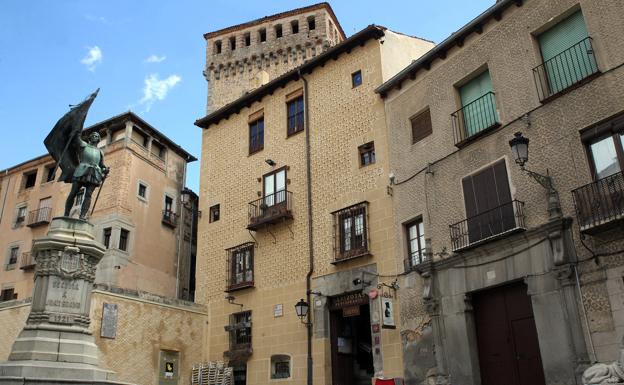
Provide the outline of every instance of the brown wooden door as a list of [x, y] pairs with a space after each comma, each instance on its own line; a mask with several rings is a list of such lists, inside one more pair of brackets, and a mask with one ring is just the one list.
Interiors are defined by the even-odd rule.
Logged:
[[473, 294], [473, 303], [476, 327], [482, 385], [544, 385], [545, 382], [539, 349], [539, 345], [530, 298], [524, 283], [518, 283]]

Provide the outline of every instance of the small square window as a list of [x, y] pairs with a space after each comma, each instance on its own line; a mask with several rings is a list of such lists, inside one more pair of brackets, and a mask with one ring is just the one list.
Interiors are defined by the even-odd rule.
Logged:
[[17, 293], [14, 292], [14, 288], [3, 288], [1, 292], [0, 293], [0, 302], [5, 301], [9, 301], [15, 299], [17, 299]]
[[293, 20], [292, 22], [291, 20], [291, 28], [292, 34], [297, 34], [299, 31], [299, 25], [297, 20]]
[[423, 139], [432, 133], [432, 125], [430, 111], [428, 108], [426, 110], [411, 118], [412, 138], [412, 143], [415, 143]]
[[358, 147], [359, 154], [360, 160], [360, 166], [366, 166], [375, 163], [375, 153], [374, 142], [370, 142], [365, 144]]
[[283, 36], [282, 25], [280, 24], [273, 27], [275, 28], [275, 32], [276, 38], [281, 38]]
[[110, 248], [110, 243], [112, 232], [112, 228], [108, 227], [103, 230], [103, 243], [107, 250], [108, 249]]
[[271, 356], [271, 379], [281, 379], [290, 377], [290, 356], [287, 355], [283, 355], [275, 355]]
[[211, 206], [209, 209], [209, 223], [215, 222], [219, 220], [220, 218], [220, 206], [218, 203], [217, 205]]
[[147, 185], [143, 184], [144, 183], [139, 183], [138, 188], [138, 196], [143, 199], [147, 199]]
[[34, 187], [36, 182], [37, 171], [36, 170], [33, 172], [29, 172], [31, 173], [24, 174], [24, 188], [26, 189]]
[[265, 30], [264, 28], [259, 30], [259, 38], [260, 42], [266, 42], [266, 28]]
[[354, 88], [360, 86], [362, 83], [362, 77], [361, 70], [359, 70], [351, 74], [352, 78], [352, 87]]
[[120, 233], [119, 246], [118, 248], [123, 251], [127, 251], [128, 250], [129, 232], [129, 231], [125, 229], [121, 229]]

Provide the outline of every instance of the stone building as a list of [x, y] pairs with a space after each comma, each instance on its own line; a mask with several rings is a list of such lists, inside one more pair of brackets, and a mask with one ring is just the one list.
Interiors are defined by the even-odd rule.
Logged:
[[[195, 348], [200, 355], [202, 350], [194, 345], [203, 334], [204, 307], [182, 300], [192, 300], [194, 295], [194, 273], [197, 214], [197, 195], [185, 188], [186, 164], [197, 159], [132, 112], [127, 112], [98, 123], [86, 129], [84, 134], [94, 131], [100, 132], [105, 164], [112, 169], [103, 186], [90, 221], [95, 225], [96, 238], [106, 246], [107, 250], [96, 271], [96, 286], [91, 306], [92, 328], [103, 354], [103, 361], [125, 380], [143, 384], [153, 383], [159, 374], [159, 359], [170, 354], [190, 354]], [[0, 333], [0, 362], [8, 356], [12, 343], [23, 325], [30, 308], [36, 262], [30, 251], [33, 239], [44, 236], [53, 217], [63, 215], [65, 200], [72, 185], [54, 181], [54, 161], [48, 154], [1, 171], [0, 180], [0, 247], [3, 252], [4, 263], [0, 272], [0, 323], [3, 327]], [[104, 332], [100, 335], [103, 319], [103, 302], [115, 308], [116, 335], [112, 336]], [[194, 324], [196, 329], [187, 332], [163, 322], [168, 319], [179, 319], [181, 324]], [[184, 358], [184, 364], [189, 364], [184, 375], [189, 376], [191, 360]], [[72, 209], [72, 213], [80, 210], [78, 205]], [[92, 203], [98, 194], [97, 189], [92, 198]]]
[[[269, 82], [216, 110], [196, 122], [203, 130], [201, 169], [199, 240], [197, 276], [212, 279], [198, 279], [196, 300], [210, 308], [205, 356], [212, 360], [227, 360], [235, 369], [237, 384], [265, 384], [277, 379], [289, 379], [290, 383], [305, 384], [309, 373], [317, 384], [367, 384], [375, 373], [402, 377], [402, 364], [399, 333], [392, 321], [392, 308], [383, 324], [381, 307], [394, 305], [390, 297], [382, 304], [380, 292], [389, 297], [394, 293], [395, 256], [391, 199], [387, 192], [388, 152], [383, 102], [374, 92], [375, 88], [434, 45], [430, 42], [392, 32], [383, 27], [371, 26], [311, 57], [295, 69], [271, 76]], [[294, 305], [302, 299], [309, 305], [312, 318], [310, 345], [312, 362], [308, 363], [307, 328], [297, 316]], [[288, 25], [290, 12], [270, 17], [272, 25]], [[209, 85], [210, 98], [222, 98], [214, 84]], [[323, 4], [311, 8], [327, 13], [330, 6]], [[296, 9], [302, 21], [308, 14]], [[316, 26], [319, 30], [322, 18], [316, 17]]]
[[208, 98], [207, 111], [212, 112], [244, 95], [245, 93], [261, 86], [312, 58], [345, 39], [345, 35], [329, 3], [321, 3], [296, 9], [204, 34], [206, 42], [206, 66], [203, 74], [208, 82]]
[[[400, 282], [401, 329], [407, 384], [419, 384], [428, 376], [444, 377], [453, 384], [579, 384], [582, 371], [590, 361], [617, 361], [624, 330], [624, 243], [622, 227], [624, 186], [623, 173], [624, 85], [624, 8], [620, 1], [550, 0], [501, 0], [376, 89], [386, 106], [394, 210], [396, 263], [405, 261], [405, 273]], [[518, 131], [529, 140], [529, 160], [521, 168], [508, 143]]]

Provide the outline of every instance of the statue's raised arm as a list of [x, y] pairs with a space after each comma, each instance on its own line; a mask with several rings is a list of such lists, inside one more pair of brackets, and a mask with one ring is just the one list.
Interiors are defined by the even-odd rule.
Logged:
[[97, 146], [100, 140], [100, 134], [95, 131], [90, 134], [87, 142], [82, 140], [81, 135], [88, 110], [99, 91], [99, 88], [83, 102], [71, 108], [56, 124], [44, 141], [46, 148], [61, 169], [61, 175], [58, 180], [67, 183], [72, 183], [72, 188], [65, 205], [65, 216], [69, 216], [70, 211], [74, 204], [75, 199], [79, 191], [84, 187], [84, 196], [80, 213], [80, 218], [85, 219], [90, 206], [91, 196], [96, 187], [100, 186], [103, 180], [108, 173], [108, 169], [103, 162], [103, 153]]

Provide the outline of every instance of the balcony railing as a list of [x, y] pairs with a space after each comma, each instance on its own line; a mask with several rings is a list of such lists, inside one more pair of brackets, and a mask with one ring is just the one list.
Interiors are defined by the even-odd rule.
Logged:
[[34, 268], [36, 264], [36, 262], [32, 253], [33, 252], [23, 252], [21, 256], [20, 265], [20, 269], [24, 270], [28, 270]]
[[479, 98], [467, 104], [457, 111], [451, 114], [453, 125], [455, 144], [458, 147], [471, 137], [475, 137], [489, 129], [500, 125], [496, 104], [494, 92], [488, 92]]
[[163, 210], [162, 213], [162, 223], [168, 226], [172, 227], [176, 227], [178, 222], [178, 217], [176, 213], [170, 210]]
[[50, 207], [44, 207], [36, 210], [30, 211], [28, 219], [27, 227], [34, 227], [50, 223], [52, 208]]
[[533, 73], [540, 101], [542, 101], [568, 88], [593, 74], [597, 73], [598, 69], [592, 45], [592, 39], [588, 37], [533, 69]]
[[624, 219], [624, 172], [619, 172], [578, 188], [572, 191], [573, 196], [581, 232], [591, 233], [605, 228], [619, 220]]
[[248, 212], [249, 218], [249, 222], [247, 229], [255, 231], [265, 224], [272, 224], [285, 219], [292, 219], [292, 192], [283, 190], [272, 194], [267, 195], [262, 198], [256, 200], [249, 203]]
[[524, 216], [524, 202], [514, 200], [459, 222], [450, 226], [450, 234], [453, 252], [464, 249], [508, 233], [525, 229]]

